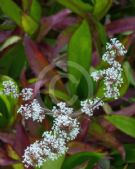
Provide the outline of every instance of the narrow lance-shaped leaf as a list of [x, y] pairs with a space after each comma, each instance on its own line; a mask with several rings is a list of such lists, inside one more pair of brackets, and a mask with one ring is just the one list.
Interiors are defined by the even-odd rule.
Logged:
[[37, 30], [38, 26], [38, 25], [31, 17], [26, 14], [23, 14], [22, 17], [22, 26], [25, 32], [26, 32], [30, 35], [31, 35]]
[[92, 7], [88, 4], [87, 4], [80, 0], [57, 0], [58, 2], [67, 8], [71, 9], [72, 11], [79, 15], [84, 17], [86, 12], [91, 12], [92, 11]]
[[0, 7], [4, 13], [5, 14], [13, 20], [20, 26], [21, 26], [21, 20], [22, 10], [18, 7], [20, 6], [18, 6], [11, 0], [0, 0]]
[[121, 115], [110, 115], [112, 116], [107, 116], [104, 118], [113, 124], [113, 125], [125, 133], [133, 137], [135, 137], [135, 119], [133, 118]]
[[96, 0], [95, 3], [93, 14], [99, 19], [102, 19], [105, 15], [111, 6], [112, 4], [112, 0]]
[[[68, 73], [69, 81], [68, 86], [70, 91], [72, 95], [76, 93], [77, 89], [77, 88], [82, 77], [84, 77], [87, 81], [87, 77], [89, 76], [88, 70], [89, 71], [90, 64], [91, 60], [91, 54], [92, 48], [91, 35], [88, 23], [84, 20], [75, 32], [72, 37], [69, 43], [68, 54]], [[73, 78], [75, 79], [70, 79]]]
[[38, 47], [34, 41], [32, 41], [29, 37], [25, 37], [24, 40], [24, 46], [25, 50], [28, 60], [29, 63], [32, 69], [35, 74], [36, 75], [38, 76], [38, 80], [43, 80], [43, 79], [45, 80], [46, 78], [47, 82], [45, 83], [48, 87], [48, 81], [54, 77], [59, 77], [58, 79], [60, 79], [56, 82], [56, 86], [62, 90], [64, 87], [62, 81], [61, 82], [60, 78], [58, 74], [51, 64], [50, 65], [45, 55], [40, 51]]
[[100, 121], [94, 120], [96, 121], [92, 121], [90, 125], [89, 133], [90, 137], [95, 138], [95, 139], [100, 141], [104, 143], [104, 144], [110, 148], [110, 146], [113, 148], [117, 149], [123, 159], [125, 158], [125, 151], [123, 145], [119, 142], [120, 141], [116, 139], [113, 134], [109, 133], [100, 125]]
[[39, 1], [40, 0], [33, 0], [31, 5], [30, 12], [30, 16], [38, 23], [39, 23], [41, 16], [41, 7]]
[[78, 153], [67, 158], [66, 159], [63, 164], [62, 169], [73, 169], [77, 166], [87, 161], [89, 161], [89, 163], [87, 167], [89, 168], [87, 169], [93, 169], [95, 163], [101, 159], [104, 155], [100, 153], [92, 152], [80, 152], [82, 153]]

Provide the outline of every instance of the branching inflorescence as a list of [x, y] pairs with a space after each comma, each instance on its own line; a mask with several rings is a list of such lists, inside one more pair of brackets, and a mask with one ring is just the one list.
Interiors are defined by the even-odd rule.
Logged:
[[[41, 122], [45, 119], [45, 115], [49, 114], [54, 118], [54, 122], [52, 128], [50, 132], [44, 132], [41, 140], [34, 143], [27, 147], [24, 153], [23, 160], [26, 167], [32, 166], [36, 166], [40, 167], [45, 161], [49, 159], [53, 160], [57, 159], [61, 155], [65, 154], [68, 149], [66, 145], [68, 142], [74, 140], [77, 136], [79, 132], [79, 127], [80, 125], [77, 116], [78, 115], [83, 113], [89, 116], [93, 116], [94, 110], [99, 108], [99, 107], [104, 105], [103, 99], [96, 97], [92, 99], [87, 99], [81, 102], [81, 106], [80, 113], [75, 112], [73, 108], [68, 107], [65, 102], [60, 102], [50, 110], [42, 107], [38, 99], [34, 98], [34, 92], [32, 88], [24, 88], [19, 94], [17, 87], [13, 81], [7, 80], [2, 83], [2, 87], [3, 89], [0, 94], [11, 95], [15, 98], [20, 98], [23, 104], [20, 107], [17, 112], [21, 114], [26, 120], [30, 118], [34, 121]], [[123, 45], [115, 38], [111, 39], [111, 43], [107, 43], [106, 48], [107, 51], [103, 54], [102, 59], [103, 61], [108, 63], [108, 68], [102, 70], [94, 71], [91, 75], [95, 81], [103, 80], [104, 84], [104, 92], [103, 97], [108, 98], [112, 98], [117, 99], [120, 95], [119, 89], [123, 83], [122, 72], [123, 70], [119, 62], [115, 60], [117, 56], [124, 56], [127, 52]]]

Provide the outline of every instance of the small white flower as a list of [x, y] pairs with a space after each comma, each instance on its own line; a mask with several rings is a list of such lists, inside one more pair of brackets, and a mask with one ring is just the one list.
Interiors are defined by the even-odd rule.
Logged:
[[26, 88], [22, 89], [22, 90], [20, 94], [21, 95], [23, 100], [26, 101], [30, 100], [32, 98], [33, 94], [33, 89], [31, 88]]
[[4, 89], [3, 89], [2, 93], [8, 96], [11, 95], [15, 98], [18, 98], [19, 94], [18, 93], [17, 85], [12, 81], [10, 80], [6, 80], [8, 81], [3, 81], [3, 83], [2, 84]]
[[116, 50], [118, 56], [119, 55], [124, 56], [127, 52], [127, 51], [121, 42], [115, 38], [111, 38], [113, 39], [110, 39], [111, 43], [107, 43], [106, 48], [106, 50]]
[[59, 137], [63, 138], [67, 141], [74, 140], [77, 136], [79, 132], [79, 122], [76, 120], [78, 119], [74, 119], [66, 115], [62, 115], [58, 116], [54, 121], [54, 124], [52, 128], [55, 134], [56, 132], [59, 136]]
[[73, 112], [73, 108], [67, 107], [65, 102], [60, 102], [56, 105], [58, 106], [53, 106], [52, 113], [53, 111], [53, 116], [56, 117], [60, 115], [71, 115]]
[[127, 51], [120, 41], [115, 38], [114, 38], [110, 40], [111, 42], [112, 43], [107, 43], [106, 45], [106, 49], [107, 51], [103, 54], [102, 59], [102, 60], [107, 62], [111, 65], [112, 65], [117, 55], [119, 55], [124, 56], [127, 52]]
[[25, 119], [27, 119], [31, 118], [33, 121], [42, 122], [45, 117], [44, 109], [42, 108], [37, 100], [38, 99], [34, 99], [30, 104], [26, 104], [22, 105], [21, 106], [18, 110], [17, 112], [21, 114]]
[[99, 70], [100, 71], [96, 71], [91, 73], [91, 77], [96, 81], [100, 80], [103, 76], [103, 71]]
[[43, 135], [43, 139], [41, 141], [37, 141], [29, 146], [30, 147], [27, 147], [24, 153], [23, 160], [24, 165], [25, 163], [25, 167], [33, 166], [40, 167], [42, 166], [45, 161], [50, 160], [55, 160], [65, 153], [67, 150], [64, 139], [60, 138], [58, 138], [50, 132], [45, 132]]
[[89, 116], [93, 116], [93, 112], [95, 109], [99, 109], [100, 106], [103, 106], [104, 102], [99, 98], [94, 98], [96, 99], [91, 100], [93, 99], [88, 99], [84, 101], [81, 101], [81, 111], [88, 115]]

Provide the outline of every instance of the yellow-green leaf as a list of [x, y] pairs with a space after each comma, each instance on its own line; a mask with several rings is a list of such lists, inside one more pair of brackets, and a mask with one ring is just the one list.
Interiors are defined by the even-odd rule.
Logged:
[[33, 35], [31, 34], [35, 33], [36, 29], [37, 31], [38, 25], [31, 17], [26, 14], [23, 14], [22, 17], [22, 26], [25, 32], [27, 32], [29, 35]]
[[87, 12], [91, 12], [93, 9], [89, 4], [82, 2], [84, 1], [78, 0], [57, 0], [58, 2], [67, 8], [71, 9], [72, 11], [81, 16], [85, 16], [86, 11]]

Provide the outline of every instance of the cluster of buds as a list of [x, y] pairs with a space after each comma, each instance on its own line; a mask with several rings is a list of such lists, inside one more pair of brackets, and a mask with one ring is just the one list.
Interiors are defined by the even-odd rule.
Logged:
[[[34, 92], [32, 88], [25, 88], [19, 93], [16, 85], [13, 81], [9, 80], [3, 82], [2, 85], [3, 91], [0, 92], [2, 94], [13, 96], [15, 99], [20, 97], [22, 104], [17, 112], [21, 114], [23, 118], [28, 119], [32, 119], [33, 121], [42, 122], [45, 118], [45, 114], [51, 115], [54, 119], [54, 123], [50, 132], [44, 132], [40, 141], [37, 141], [26, 148], [23, 158], [23, 162], [26, 167], [32, 166], [41, 167], [45, 161], [50, 159], [54, 160], [61, 156], [61, 155], [65, 154], [68, 149], [66, 146], [67, 142], [74, 140], [77, 136], [80, 130], [79, 126], [80, 126], [77, 116], [81, 114], [85, 114], [89, 116], [93, 116], [94, 109], [99, 109], [99, 107], [105, 105], [101, 98], [86, 99], [86, 100], [80, 102], [81, 106], [79, 113], [75, 112], [73, 108], [67, 106], [65, 102], [60, 102], [50, 110], [46, 108], [43, 108], [38, 100], [34, 98]], [[121, 65], [116, 60], [116, 56], [124, 56], [127, 52], [122, 44], [118, 40], [114, 38], [115, 39], [111, 39], [111, 43], [107, 43], [106, 48], [107, 52], [103, 55], [102, 60], [108, 63], [109, 67], [106, 69], [97, 71], [92, 73], [91, 75], [95, 81], [100, 81], [98, 80], [103, 79], [105, 87], [104, 90], [104, 96], [108, 98], [118, 98], [120, 94], [119, 91], [119, 87], [123, 84], [122, 71], [123, 71]]]

